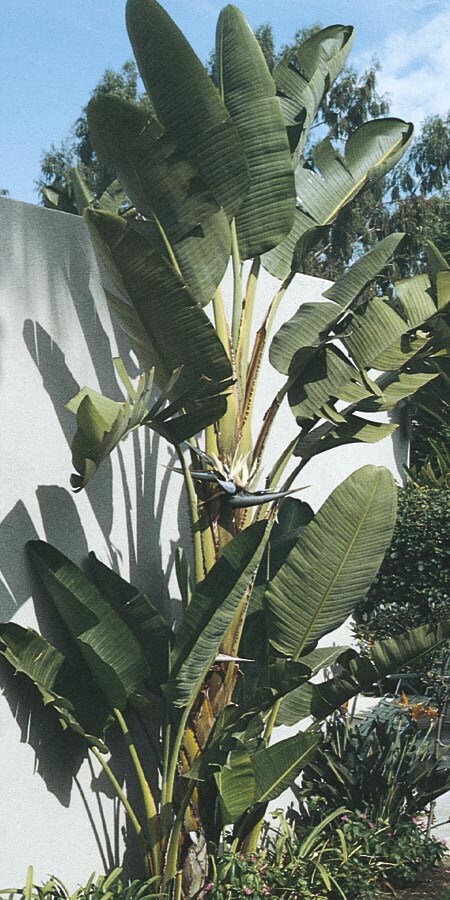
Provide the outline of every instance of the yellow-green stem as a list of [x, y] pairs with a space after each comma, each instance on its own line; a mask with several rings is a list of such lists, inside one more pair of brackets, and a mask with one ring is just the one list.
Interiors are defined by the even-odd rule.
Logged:
[[242, 285], [241, 262], [238, 244], [236, 223], [233, 219], [230, 226], [231, 234], [231, 248], [233, 272], [233, 301], [232, 324], [232, 345], [234, 353], [236, 353], [238, 344], [241, 321], [243, 296], [242, 298]]
[[[231, 387], [227, 402], [227, 410], [217, 426], [211, 426], [211, 430], [206, 431], [207, 442], [210, 441], [210, 448], [206, 447], [207, 452], [216, 452], [219, 456], [226, 455], [232, 457], [234, 453], [239, 415], [239, 400], [237, 383]], [[214, 320], [217, 334], [224, 347], [234, 373], [235, 369], [235, 358], [231, 343], [230, 327], [226, 316], [222, 292], [219, 287], [215, 293], [213, 299]]]
[[90, 746], [91, 751], [99, 762], [112, 785], [119, 800], [122, 804], [136, 833], [142, 849], [146, 864], [148, 865], [147, 853], [148, 849], [142, 827], [127, 797], [125, 792], [106, 761], [103, 754], [94, 746]]
[[121, 711], [115, 707], [114, 714], [124, 736], [140, 787], [146, 814], [150, 844], [150, 850], [153, 867], [153, 873], [156, 875], [160, 874], [160, 868], [161, 864], [160, 853], [161, 836], [160, 834], [158, 813], [155, 801], [149, 784], [147, 780], [140, 760], [131, 734], [125, 719]]
[[183, 453], [180, 447], [177, 447], [177, 453], [183, 472], [187, 495], [189, 514], [191, 525], [194, 554], [194, 571], [195, 585], [204, 579], [205, 572], [205, 563], [203, 553], [203, 548], [200, 524], [198, 513], [197, 499], [193, 481], [190, 470]]
[[173, 800], [175, 780], [179, 756], [186, 726], [190, 713], [192, 704], [184, 709], [175, 738], [174, 744], [172, 748], [168, 767], [165, 796], [166, 804], [171, 804]]
[[180, 839], [184, 821], [185, 814], [193, 792], [194, 791], [196, 782], [192, 781], [189, 786], [184, 797], [180, 808], [177, 814], [171, 833], [164, 868], [164, 886], [176, 877]]
[[236, 356], [236, 367], [243, 394], [245, 395], [245, 390], [249, 357], [249, 352], [251, 333], [258, 279], [261, 265], [260, 257], [256, 257], [253, 261], [249, 275], [244, 299], [237, 351]]

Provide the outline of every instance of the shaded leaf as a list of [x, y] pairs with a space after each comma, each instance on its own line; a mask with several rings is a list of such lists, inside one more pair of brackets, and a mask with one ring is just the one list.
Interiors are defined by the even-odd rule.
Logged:
[[405, 152], [412, 138], [413, 126], [398, 119], [385, 118], [362, 124], [347, 140], [344, 157], [336, 150], [327, 138], [315, 147], [313, 156], [316, 172], [305, 162], [301, 160], [296, 169], [296, 187], [299, 204], [292, 230], [283, 242], [263, 257], [263, 263], [270, 273], [282, 279], [289, 275], [296, 244], [310, 228], [331, 223], [345, 205], [353, 199], [366, 184], [386, 174]]
[[183, 155], [195, 162], [200, 174], [230, 219], [235, 216], [247, 192], [249, 184], [248, 166], [238, 133], [218, 93], [205, 68], [173, 21], [156, 0], [128, 0], [126, 11], [128, 32], [142, 79], [161, 124], [172, 133]]
[[119, 174], [121, 182], [135, 207], [149, 219], [155, 219], [169, 245], [183, 277], [198, 303], [204, 305], [210, 301], [226, 270], [230, 254], [231, 238], [227, 217], [215, 198], [200, 177], [194, 164], [181, 156], [176, 141], [164, 129], [156, 119], [149, 119], [148, 113], [137, 105], [114, 95], [102, 95], [91, 100], [88, 109], [89, 127], [93, 143], [102, 162]]
[[104, 599], [93, 583], [57, 549], [42, 541], [30, 541], [28, 546], [33, 564], [51, 600], [79, 650], [87, 666], [111, 708], [124, 708], [129, 698], [141, 685], [147, 675], [148, 669], [139, 645], [129, 629], [114, 610]]
[[241, 259], [248, 259], [270, 250], [286, 236], [292, 227], [295, 213], [295, 185], [288, 140], [282, 112], [273, 81], [258, 42], [241, 12], [235, 6], [227, 5], [219, 16], [216, 38], [216, 59], [220, 80], [219, 89], [240, 137], [250, 171], [250, 188], [235, 219]]

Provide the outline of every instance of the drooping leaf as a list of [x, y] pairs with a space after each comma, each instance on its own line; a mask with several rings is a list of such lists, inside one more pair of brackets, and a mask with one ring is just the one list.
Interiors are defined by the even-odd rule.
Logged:
[[141, 646], [155, 685], [160, 686], [166, 682], [169, 669], [169, 655], [173, 637], [173, 633], [159, 609], [145, 593], [140, 591], [107, 566], [97, 559], [94, 553], [90, 553], [89, 558], [94, 579], [102, 594], [121, 617]]
[[376, 443], [381, 440], [392, 435], [396, 429], [398, 425], [366, 419], [361, 416], [350, 414], [345, 415], [345, 422], [334, 425], [326, 422], [299, 438], [293, 454], [307, 461], [316, 455], [342, 445], [358, 442], [367, 443]]
[[296, 169], [296, 187], [299, 204], [292, 230], [284, 241], [263, 257], [263, 263], [270, 273], [282, 280], [289, 274], [296, 245], [304, 233], [313, 227], [330, 224], [345, 205], [353, 199], [366, 184], [386, 174], [404, 153], [412, 139], [412, 125], [397, 119], [384, 118], [363, 124], [347, 140], [344, 157], [340, 155], [328, 139], [318, 144], [314, 151], [315, 172], [305, 161], [300, 161]]
[[174, 139], [155, 118], [149, 119], [148, 113], [137, 105], [114, 95], [102, 95], [90, 101], [88, 109], [89, 128], [93, 143], [100, 158], [107, 166], [117, 172], [128, 196], [141, 214], [156, 221], [169, 245], [181, 273], [195, 299], [202, 306], [210, 301], [226, 270], [230, 255], [231, 239], [228, 221], [225, 213], [199, 175], [193, 162], [182, 157]]
[[351, 26], [334, 25], [321, 30], [302, 43], [297, 53], [295, 62], [280, 61], [274, 68], [273, 76], [284, 115], [292, 152], [301, 153], [324, 94], [331, 86], [343, 67], [353, 42], [354, 30]]
[[111, 274], [117, 285], [119, 296], [114, 306], [144, 367], [155, 366], [155, 381], [164, 388], [174, 371], [182, 367], [181, 377], [177, 383], [177, 390], [185, 389], [204, 377], [216, 383], [231, 378], [231, 367], [222, 344], [205, 313], [200, 309], [177, 273], [163, 257], [152, 242], [119, 217], [98, 210], [89, 210], [84, 214], [95, 237], [101, 241]]
[[72, 186], [76, 204], [79, 215], [82, 215], [85, 208], [89, 207], [94, 202], [95, 198], [85, 181], [77, 166], [72, 171]]
[[305, 734], [301, 733], [276, 743], [269, 747], [256, 752], [252, 758], [252, 763], [256, 780], [256, 793], [255, 802], [260, 803], [266, 803], [275, 799], [294, 782], [321, 742], [321, 735], [315, 734]]
[[308, 526], [303, 530], [297, 543], [266, 590], [270, 643], [280, 652], [298, 660], [305, 647], [342, 624], [358, 603], [362, 601], [379, 568], [392, 536], [395, 519], [396, 491], [392, 476], [386, 469], [365, 466], [351, 475], [335, 489]]
[[202, 177], [230, 219], [235, 216], [247, 192], [249, 184], [248, 166], [239, 136], [230, 116], [205, 68], [173, 21], [156, 0], [128, 0], [126, 12], [128, 33], [142, 78], [160, 122], [175, 138], [183, 156], [194, 161]]
[[379, 397], [372, 397], [359, 404], [359, 410], [367, 412], [386, 411], [392, 410], [400, 401], [414, 394], [423, 387], [439, 377], [439, 372], [432, 361], [426, 360], [415, 365], [409, 366], [398, 372], [388, 372], [378, 378], [377, 382], [383, 394]]
[[127, 198], [119, 180], [115, 179], [105, 190], [100, 197], [98, 201], [98, 207], [111, 213], [117, 214], [127, 203]]
[[245, 746], [239, 745], [229, 753], [226, 762], [217, 771], [214, 776], [221, 803], [222, 824], [234, 824], [255, 801], [256, 781], [251, 758]]
[[177, 632], [174, 646], [172, 672], [167, 688], [167, 697], [177, 706], [185, 706], [196, 696], [241, 603], [244, 599], [260, 562], [270, 530], [265, 522], [259, 522], [243, 531], [226, 546], [221, 557], [195, 591]]
[[240, 255], [242, 259], [252, 258], [269, 250], [280, 242], [292, 228], [295, 211], [295, 185], [288, 140], [282, 112], [274, 84], [258, 42], [241, 12], [235, 6], [227, 5], [219, 16], [216, 38], [216, 54], [220, 93], [240, 136], [250, 171], [250, 187], [236, 218], [236, 224]]
[[450, 623], [441, 622], [436, 625], [419, 626], [402, 635], [373, 643], [370, 658], [356, 655], [351, 655], [341, 674], [323, 682], [314, 684], [310, 683], [300, 686], [298, 690], [283, 700], [276, 724], [293, 724], [300, 719], [312, 716], [319, 720], [325, 717], [362, 691], [368, 690], [385, 675], [400, 671], [434, 649], [436, 649], [450, 638]]
[[296, 353], [306, 347], [319, 347], [327, 338], [333, 324], [340, 313], [340, 308], [334, 303], [326, 302], [304, 303], [291, 318], [283, 324], [272, 340], [269, 353], [270, 362], [277, 371], [287, 375], [293, 359]]
[[[225, 384], [219, 385], [203, 380], [189, 389], [188, 396], [181, 395], [172, 403], [165, 407], [165, 400], [178, 380], [179, 372], [175, 373], [165, 391], [156, 401], [152, 400], [153, 373], [141, 376], [135, 389], [124, 369], [122, 377], [129, 396], [123, 401], [114, 401], [89, 388], [84, 388], [67, 404], [67, 408], [77, 416], [77, 430], [72, 445], [72, 461], [77, 473], [71, 476], [71, 485], [76, 492], [84, 488], [103, 460], [107, 458], [122, 440], [138, 427], [145, 425], [176, 445], [192, 437], [208, 425], [217, 421], [226, 410], [226, 398], [220, 391], [225, 389]], [[189, 411], [184, 411], [185, 404]]]
[[87, 669], [73, 657], [67, 657], [54, 647], [44, 638], [30, 627], [26, 629], [15, 623], [10, 622], [0, 625], [0, 651], [15, 671], [24, 675], [33, 683], [40, 693], [44, 704], [53, 708], [57, 714], [63, 728], [70, 728], [93, 745], [97, 746], [101, 751], [105, 749], [101, 736], [106, 728], [110, 715], [110, 710], [103, 695]]
[[358, 365], [365, 368], [372, 367], [381, 370], [397, 370], [427, 344], [427, 336], [408, 334], [415, 325], [395, 311], [387, 298], [373, 297], [366, 306], [353, 312], [350, 329], [343, 339], [346, 348]]
[[301, 733], [250, 755], [245, 746], [240, 744], [229, 753], [225, 765], [221, 766], [214, 776], [221, 801], [224, 824], [232, 824], [255, 804], [265, 804], [275, 799], [294, 782], [321, 742], [321, 736], [316, 734], [305, 734]]
[[399, 245], [403, 240], [405, 235], [401, 233], [393, 233], [382, 240], [350, 266], [338, 279], [333, 285], [324, 292], [324, 297], [335, 302], [343, 309], [347, 309], [372, 280], [378, 275], [387, 264], [395, 253]]
[[149, 413], [149, 406], [151, 402], [152, 380], [150, 376], [141, 376], [136, 395], [133, 400], [129, 397], [122, 402], [109, 399], [89, 388], [84, 388], [67, 404], [67, 408], [76, 415], [78, 427], [72, 445], [72, 461], [77, 473], [71, 476], [71, 485], [75, 491], [80, 491], [94, 474], [101, 462], [108, 457], [119, 443], [144, 422]]
[[432, 650], [436, 649], [448, 640], [450, 633], [450, 622], [444, 621], [432, 626], [432, 624], [419, 626], [395, 637], [374, 642], [370, 651], [371, 658], [380, 676], [403, 670], [405, 666], [411, 664]]
[[124, 709], [129, 698], [142, 684], [148, 673], [148, 668], [137, 640], [113, 608], [107, 603], [93, 583], [71, 562], [55, 548], [42, 541], [30, 541], [28, 546], [33, 564], [58, 613], [75, 642], [91, 674], [111, 708]]

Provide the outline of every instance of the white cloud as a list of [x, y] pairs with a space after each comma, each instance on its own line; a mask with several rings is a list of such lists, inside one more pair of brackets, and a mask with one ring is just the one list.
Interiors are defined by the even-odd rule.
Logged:
[[[388, 94], [391, 100], [391, 110], [392, 114], [414, 122], [417, 127], [429, 114], [446, 114], [450, 107], [450, 8], [441, 8], [433, 16], [429, 12], [425, 23], [416, 27], [411, 26], [395, 30], [384, 42], [379, 49], [377, 55], [382, 65], [378, 80], [380, 91]], [[423, 10], [427, 7], [436, 7], [435, 3], [420, 0], [415, 5], [416, 10]], [[359, 64], [368, 65], [368, 56], [359, 59]]]

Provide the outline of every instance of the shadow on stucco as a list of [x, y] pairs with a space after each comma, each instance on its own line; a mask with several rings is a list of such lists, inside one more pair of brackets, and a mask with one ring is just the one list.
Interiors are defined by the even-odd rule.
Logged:
[[[15, 203], [14, 236], [7, 247], [6, 288], [9, 293], [9, 273], [14, 271], [14, 282], [22, 286], [18, 296], [24, 299], [19, 311], [18, 334], [23, 321], [22, 338], [37, 370], [67, 444], [71, 445], [76, 427], [75, 419], [65, 406], [83, 385], [73, 376], [61, 346], [68, 347], [65, 310], [57, 298], [73, 304], [101, 392], [115, 399], [122, 399], [113, 367], [111, 342], [95, 308], [94, 296], [99, 284], [85, 240], [85, 224], [75, 217], [65, 217]], [[131, 436], [134, 475], [129, 474], [120, 447], [118, 452], [120, 476], [113, 485], [113, 468], [109, 459], [104, 461], [85, 491], [106, 544], [111, 567], [120, 571], [120, 550], [113, 545], [114, 492], [124, 497], [126, 518], [123, 534], [130, 561], [130, 581], [148, 592], [173, 623], [177, 617], [177, 602], [170, 599], [167, 582], [174, 567], [174, 556], [178, 541], [172, 542], [169, 560], [164, 564], [161, 546], [161, 531], [174, 454], [167, 457], [159, 437], [146, 430], [144, 436]], [[35, 501], [29, 511], [20, 499], [0, 523], [0, 620], [7, 621], [16, 616], [24, 604], [32, 600], [39, 629], [52, 643], [64, 650], [64, 630], [45, 598], [44, 591], [31, 571], [25, 549], [26, 542], [43, 536], [70, 558], [85, 559], [89, 549], [83, 527], [74, 497], [67, 488], [51, 484], [36, 486]], [[34, 749], [36, 770], [50, 790], [66, 808], [74, 790], [83, 791], [77, 775], [86, 750], [78, 736], [61, 730], [56, 714], [44, 706], [36, 690], [23, 675], [14, 676], [4, 660], [0, 661], [0, 685], [20, 733], [20, 739]], [[110, 864], [118, 861], [118, 816], [113, 837], [98, 833], [91, 815], [90, 820], [101, 857]], [[132, 378], [137, 372], [126, 338], [118, 325], [113, 321], [113, 338]], [[104, 798], [110, 796], [109, 785], [102, 776], [92, 779], [93, 796], [86, 799], [86, 815], [95, 803], [100, 809]], [[33, 318], [32, 300], [37, 278], [45, 299], [45, 319], [48, 329]], [[186, 505], [181, 499], [173, 509], [186, 548], [190, 548]], [[154, 778], [156, 769], [148, 751], [148, 741], [156, 740], [155, 733], [138, 736], [147, 756], [150, 777]], [[126, 782], [130, 767], [119, 752], [116, 757], [117, 776]], [[125, 852], [130, 871], [137, 871], [132, 839]], [[32, 453], [34, 449], [31, 430], [26, 433]], [[33, 243], [27, 240], [29, 226], [33, 228]], [[170, 466], [160, 475], [163, 463]]]

